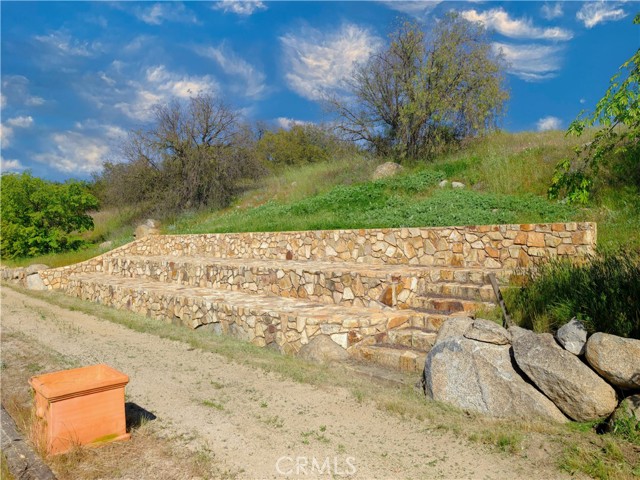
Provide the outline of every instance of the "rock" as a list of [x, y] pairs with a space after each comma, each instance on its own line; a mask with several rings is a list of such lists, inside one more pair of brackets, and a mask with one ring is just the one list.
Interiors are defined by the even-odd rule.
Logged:
[[452, 188], [457, 188], [461, 189], [465, 188], [465, 184], [460, 182], [452, 182], [451, 184]]
[[49, 269], [50, 267], [44, 264], [33, 264], [26, 267], [25, 272], [26, 275], [30, 275], [36, 273], [40, 271]]
[[44, 284], [42, 279], [38, 273], [33, 273], [26, 277], [26, 288], [32, 290], [47, 290], [47, 288]]
[[453, 336], [435, 344], [427, 356], [424, 370], [425, 390], [428, 396], [435, 400], [449, 403], [463, 409], [475, 411], [495, 417], [540, 418], [560, 422], [567, 422], [566, 418], [552, 402], [524, 380], [513, 368], [509, 346], [479, 342], [458, 336]]
[[113, 245], [113, 241], [106, 241], [101, 243], [100, 242], [99, 247], [101, 249], [111, 249]]
[[438, 186], [441, 188], [442, 188], [446, 187], [449, 183], [449, 181], [447, 180], [443, 180], [439, 182]]
[[492, 321], [481, 319], [476, 319], [469, 330], [464, 335], [466, 338], [487, 343], [499, 345], [506, 345], [511, 343], [511, 334], [506, 329]]
[[587, 342], [585, 350], [587, 361], [598, 373], [613, 385], [627, 389], [640, 389], [640, 340], [624, 338], [599, 332], [592, 335]]
[[616, 394], [612, 387], [603, 380], [577, 357], [558, 346], [551, 334], [538, 334], [528, 331], [512, 338], [513, 351], [515, 360], [518, 366], [539, 389], [550, 399], [568, 416], [577, 421], [589, 421], [598, 419], [609, 415], [617, 406]]
[[468, 330], [472, 327], [474, 320], [468, 317], [448, 317], [443, 323], [438, 331], [438, 334], [435, 341], [435, 344], [451, 337], [463, 337]]
[[160, 233], [159, 229], [160, 225], [158, 221], [151, 219], [147, 219], [145, 222], [137, 226], [134, 233], [134, 238], [139, 239], [151, 235], [157, 235]]
[[403, 170], [402, 166], [396, 163], [392, 162], [387, 162], [378, 166], [374, 172], [372, 178], [374, 180], [376, 180], [393, 176]]
[[582, 322], [574, 318], [561, 327], [556, 333], [555, 338], [566, 350], [576, 355], [583, 355], [587, 339], [587, 331]]
[[607, 422], [607, 431], [613, 431], [618, 427], [620, 423], [628, 424], [630, 429], [640, 430], [640, 394], [636, 394], [625, 398], [611, 416]]
[[298, 354], [302, 358], [311, 362], [321, 364], [348, 360], [349, 356], [346, 350], [340, 346], [329, 337], [325, 335], [318, 335], [307, 344], [302, 346]]
[[517, 338], [528, 333], [530, 333], [530, 331], [521, 327], [517, 326], [513, 326], [509, 327], [508, 331], [511, 336], [512, 343]]

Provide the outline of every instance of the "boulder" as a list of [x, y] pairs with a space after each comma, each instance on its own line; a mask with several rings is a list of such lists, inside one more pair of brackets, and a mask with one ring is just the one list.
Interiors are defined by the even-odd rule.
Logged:
[[600, 332], [592, 335], [587, 342], [585, 350], [587, 361], [598, 373], [613, 385], [626, 389], [640, 389], [640, 340], [624, 338]]
[[464, 337], [474, 340], [499, 345], [507, 345], [511, 343], [511, 334], [506, 329], [492, 321], [481, 319], [475, 319], [470, 329], [465, 332]]
[[44, 283], [42, 279], [38, 273], [32, 273], [31, 275], [27, 275], [26, 280], [26, 288], [32, 290], [48, 290]]
[[445, 179], [445, 180], [440, 181], [438, 185], [441, 189], [442, 188], [446, 187], [449, 183], [449, 181]]
[[145, 222], [137, 226], [134, 233], [134, 238], [139, 239], [151, 235], [157, 235], [161, 232], [159, 229], [160, 225], [158, 221], [151, 219], [147, 219]]
[[569, 417], [577, 421], [589, 421], [599, 419], [612, 413], [617, 405], [617, 400], [615, 390], [603, 380], [577, 357], [558, 346], [551, 334], [538, 334], [528, 331], [514, 337], [512, 341], [514, 357], [518, 366], [538, 388], [562, 410]]
[[50, 267], [44, 264], [33, 264], [26, 267], [25, 272], [26, 275], [30, 275], [36, 273], [40, 271], [49, 269]]
[[566, 350], [576, 355], [583, 355], [587, 339], [587, 331], [582, 322], [574, 318], [561, 327], [556, 333], [555, 338]]
[[450, 337], [463, 337], [468, 330], [472, 327], [474, 320], [469, 317], [449, 317], [444, 321], [439, 330], [434, 345]]
[[387, 162], [378, 166], [374, 172], [372, 178], [374, 180], [376, 180], [393, 176], [403, 170], [402, 166], [396, 163], [392, 162]]
[[461, 182], [452, 182], [451, 184], [452, 188], [462, 189], [465, 188], [465, 184]]
[[424, 369], [425, 391], [432, 399], [452, 404], [459, 408], [478, 412], [494, 417], [538, 418], [560, 422], [567, 422], [566, 418], [552, 402], [524, 380], [513, 367], [509, 346], [479, 342], [459, 336], [451, 336], [435, 344], [427, 356]]
[[345, 349], [340, 346], [329, 337], [325, 335], [318, 335], [300, 349], [298, 356], [311, 362], [321, 364], [344, 361], [348, 359], [349, 355]]

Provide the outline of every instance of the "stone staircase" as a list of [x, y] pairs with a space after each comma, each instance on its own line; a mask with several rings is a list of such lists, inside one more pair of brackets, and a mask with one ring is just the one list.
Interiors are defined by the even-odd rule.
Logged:
[[[228, 334], [260, 346], [270, 346], [288, 354], [295, 354], [318, 335], [326, 335], [355, 358], [406, 371], [421, 371], [427, 354], [443, 321], [450, 316], [468, 316], [479, 310], [496, 307], [488, 275], [493, 273], [500, 283], [506, 283], [526, 247], [510, 252], [518, 225], [488, 227], [453, 227], [449, 229], [418, 229], [300, 232], [147, 237], [80, 264], [39, 272], [46, 286], [83, 299], [120, 309], [126, 309], [165, 321], [218, 334]], [[476, 229], [471, 240], [476, 243], [486, 229], [488, 247], [500, 253], [481, 253], [464, 244], [464, 233], [454, 229]], [[498, 233], [507, 245], [498, 250]], [[449, 254], [466, 250], [476, 255]], [[540, 226], [545, 231], [553, 232], [551, 226]]]

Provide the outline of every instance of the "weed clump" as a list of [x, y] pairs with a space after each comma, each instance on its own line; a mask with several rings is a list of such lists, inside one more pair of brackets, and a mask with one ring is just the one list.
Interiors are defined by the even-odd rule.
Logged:
[[640, 258], [640, 251], [622, 249], [618, 250], [601, 252], [587, 262], [580, 264], [562, 259], [554, 259], [541, 264], [527, 272], [523, 281], [523, 288], [511, 295], [510, 302], [511, 309], [521, 326], [538, 331], [554, 331], [575, 316], [583, 322], [589, 332], [602, 332], [630, 338], [640, 339]]

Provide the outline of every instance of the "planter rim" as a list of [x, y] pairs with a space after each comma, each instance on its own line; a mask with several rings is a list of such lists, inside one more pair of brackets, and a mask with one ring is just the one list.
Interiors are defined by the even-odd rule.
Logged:
[[30, 385], [39, 393], [50, 401], [58, 400], [121, 387], [125, 385], [129, 382], [129, 377], [125, 374], [105, 364], [98, 364], [90, 366], [67, 370], [59, 371], [32, 377], [29, 380]]

